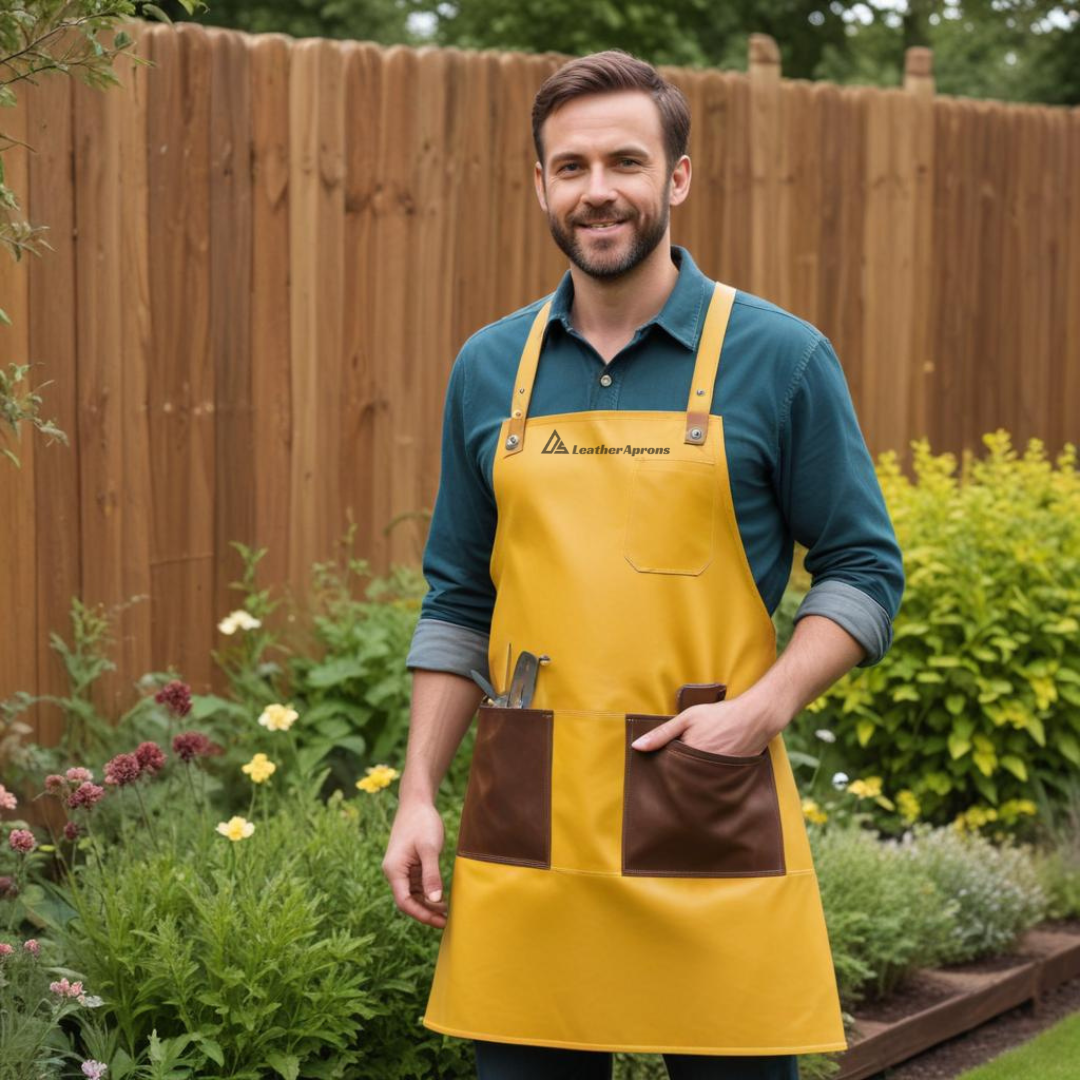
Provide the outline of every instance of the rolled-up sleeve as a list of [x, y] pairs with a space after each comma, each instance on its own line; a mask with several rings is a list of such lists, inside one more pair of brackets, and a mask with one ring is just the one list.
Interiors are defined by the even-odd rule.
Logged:
[[860, 666], [873, 666], [884, 656], [892, 642], [892, 622], [898, 612], [904, 585], [902, 556], [867, 446], [861, 432], [842, 368], [830, 341], [821, 337], [796, 371], [780, 424], [780, 468], [777, 475], [778, 497], [795, 539], [808, 549], [805, 565], [813, 584], [795, 615], [795, 620], [811, 614], [830, 618], [852, 635], [867, 652]]
[[443, 412], [440, 480], [421, 567], [428, 586], [406, 660], [406, 667], [448, 671], [468, 677], [472, 668], [487, 676], [487, 644], [496, 591], [490, 577], [490, 560], [497, 518], [494, 496], [467, 441], [469, 343], [465, 344], [451, 368]]

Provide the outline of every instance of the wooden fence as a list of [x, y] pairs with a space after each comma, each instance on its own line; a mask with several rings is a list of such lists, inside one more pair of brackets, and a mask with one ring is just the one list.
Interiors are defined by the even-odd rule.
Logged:
[[[70, 449], [22, 438], [23, 470], [0, 466], [0, 699], [18, 689], [57, 693], [66, 687], [47, 634], [67, 631], [71, 596], [112, 604], [139, 595], [117, 621], [117, 672], [98, 689], [103, 707], [131, 701], [140, 674], [174, 664], [198, 690], [221, 684], [210, 658], [218, 620], [236, 605], [240, 562], [230, 540], [269, 547], [259, 578], [304, 594], [313, 562], [331, 557], [351, 515], [359, 524], [357, 548], [378, 566], [419, 560], [437, 484], [442, 397], [456, 349], [475, 328], [553, 289], [565, 267], [532, 193], [531, 98], [560, 58], [397, 47], [136, 23], [137, 51], [154, 66], [118, 65], [125, 87], [102, 92], [55, 74], [21, 88], [19, 108], [4, 111], [5, 130], [35, 148], [5, 153], [6, 172], [31, 221], [48, 223], [54, 251], [18, 263], [0, 256], [0, 302], [15, 324], [0, 330], [4, 360], [31, 358], [35, 385], [49, 378], [43, 411], [73, 437]], [[749, 74], [666, 70], [692, 101], [693, 193], [673, 215], [674, 240], [688, 245], [704, 272], [771, 299], [817, 324], [837, 345], [871, 448], [901, 447], [927, 433], [937, 448], [960, 449], [999, 424], [1057, 446], [1080, 433], [1080, 111], [935, 97], [925, 55], [913, 49], [904, 90], [859, 89], [781, 79], [775, 44], [754, 38]], [[42, 741], [56, 737], [56, 715], [37, 718]]]

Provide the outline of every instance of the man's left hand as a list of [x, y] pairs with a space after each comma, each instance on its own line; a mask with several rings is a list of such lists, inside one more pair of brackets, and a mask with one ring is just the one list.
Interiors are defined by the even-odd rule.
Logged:
[[711, 753], [741, 756], [753, 756], [761, 753], [775, 734], [782, 730], [783, 726], [773, 712], [758, 706], [751, 695], [744, 694], [729, 701], [692, 706], [635, 740], [631, 745], [638, 750], [655, 750], [677, 737], [687, 745]]

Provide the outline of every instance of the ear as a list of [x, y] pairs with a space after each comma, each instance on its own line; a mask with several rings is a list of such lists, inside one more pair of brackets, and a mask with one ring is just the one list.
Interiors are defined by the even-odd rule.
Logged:
[[538, 160], [534, 167], [534, 184], [538, 200], [543, 211], [547, 214], [548, 210], [544, 189], [544, 178], [543, 167]]
[[673, 207], [680, 204], [688, 197], [690, 188], [692, 171], [691, 160], [688, 155], [683, 155], [679, 160], [674, 168], [670, 182], [671, 186], [670, 203]]

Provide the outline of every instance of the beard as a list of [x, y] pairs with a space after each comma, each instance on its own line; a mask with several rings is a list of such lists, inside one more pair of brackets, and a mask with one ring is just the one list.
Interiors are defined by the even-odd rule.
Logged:
[[598, 215], [587, 218], [572, 219], [568, 230], [550, 211], [547, 216], [550, 232], [557, 245], [572, 263], [585, 273], [597, 279], [612, 280], [629, 273], [653, 252], [667, 231], [670, 212], [670, 200], [665, 192], [659, 216], [642, 229], [639, 215], [619, 216], [630, 225], [633, 231], [629, 245], [621, 256], [603, 252], [591, 255], [584, 250], [575, 225], [608, 220]]

